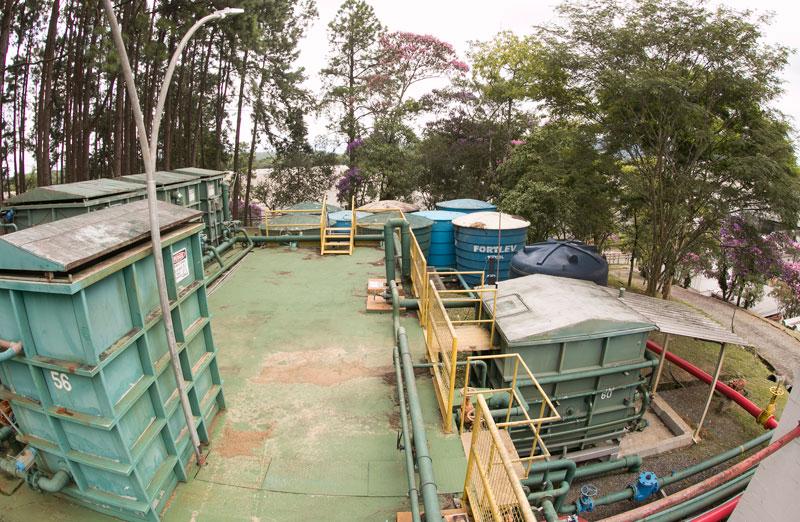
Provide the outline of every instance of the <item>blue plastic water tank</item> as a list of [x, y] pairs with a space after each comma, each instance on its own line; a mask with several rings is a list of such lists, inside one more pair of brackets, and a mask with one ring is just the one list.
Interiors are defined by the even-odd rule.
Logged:
[[487, 212], [493, 212], [497, 210], [496, 206], [488, 202], [474, 199], [456, 199], [437, 203], [435, 206], [437, 210], [451, 211], [464, 213]]
[[453, 220], [464, 215], [464, 213], [438, 210], [425, 211], [415, 212], [414, 215], [422, 216], [433, 221], [431, 236], [431, 244], [427, 261], [429, 266], [455, 268], [456, 264], [454, 237]]
[[[342, 211], [330, 212], [328, 215], [329, 223], [332, 228], [341, 228], [345, 229], [351, 227], [352, 217], [352, 210], [340, 210]], [[359, 220], [373, 214], [369, 212], [356, 211], [356, 219]], [[348, 233], [345, 231], [341, 233]]]
[[[500, 255], [499, 266], [493, 267], [500, 281], [508, 278], [511, 259], [515, 253], [524, 246], [526, 239], [529, 222], [511, 215], [498, 212], [478, 212], [464, 215], [453, 220], [456, 260], [457, 270], [462, 271], [484, 271], [488, 274], [490, 267], [489, 257]], [[480, 276], [465, 276], [465, 280], [471, 285], [480, 284]]]

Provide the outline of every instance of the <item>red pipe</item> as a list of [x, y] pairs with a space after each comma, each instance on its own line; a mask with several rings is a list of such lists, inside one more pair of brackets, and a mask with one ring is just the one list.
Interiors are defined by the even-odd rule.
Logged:
[[[735, 390], [719, 380], [716, 385], [716, 390], [739, 405], [751, 415], [757, 419], [763, 410], [757, 405]], [[668, 351], [666, 355], [667, 360], [704, 382], [710, 385], [713, 380], [712, 376], [678, 356]], [[653, 341], [647, 341], [646, 348], [660, 355], [664, 349]], [[778, 424], [775, 418], [772, 415], [764, 424], [765, 429], [775, 429]]]
[[738, 503], [742, 495], [740, 494], [715, 508], [693, 519], [692, 522], [719, 522], [724, 520], [732, 514]]
[[683, 490], [640, 507], [605, 519], [601, 522], [629, 522], [638, 521], [676, 505], [683, 503], [727, 482], [737, 477], [800, 436], [800, 423], [792, 429], [792, 430], [749, 457], [713, 476]]

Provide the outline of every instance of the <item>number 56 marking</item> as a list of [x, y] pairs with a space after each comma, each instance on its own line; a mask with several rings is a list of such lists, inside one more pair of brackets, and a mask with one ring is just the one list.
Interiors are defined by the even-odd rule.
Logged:
[[72, 385], [69, 380], [69, 375], [55, 371], [51, 371], [50, 374], [51, 378], [56, 389], [68, 391], [68, 392], [72, 390]]

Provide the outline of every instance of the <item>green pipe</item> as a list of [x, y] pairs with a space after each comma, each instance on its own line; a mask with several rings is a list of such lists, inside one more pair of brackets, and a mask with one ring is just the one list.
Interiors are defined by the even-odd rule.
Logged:
[[[310, 241], [320, 243], [320, 235], [281, 235], [279, 236], [253, 236], [251, 239], [254, 244], [277, 243], [295, 242]], [[384, 237], [382, 234], [364, 234], [355, 236], [355, 241], [383, 241]]]
[[[480, 370], [479, 378], [480, 388], [487, 388], [487, 366], [485, 360], [474, 360], [469, 362], [470, 364], [479, 368]], [[415, 363], [413, 368], [431, 368], [435, 365], [432, 363]], [[457, 361], [456, 366], [466, 366], [468, 362], [466, 361]], [[442, 366], [443, 363], [437, 363], [436, 366]]]
[[399, 351], [396, 345], [393, 351], [393, 361], [395, 369], [398, 400], [401, 414], [400, 418], [401, 424], [403, 447], [405, 456], [408, 488], [408, 493], [410, 500], [412, 518], [414, 522], [420, 522], [419, 497], [416, 482], [413, 453], [411, 449], [413, 443], [409, 437], [408, 422], [405, 397], [401, 372]]
[[[557, 511], [560, 508], [568, 492], [575, 477], [577, 466], [573, 460], [567, 459], [548, 461], [543, 465], [545, 474], [550, 470], [565, 470], [565, 476], [559, 488], [555, 490], [548, 490], [531, 493], [528, 497], [528, 501], [537, 501], [543, 498], [550, 497], [555, 497], [555, 502], [554, 506]], [[527, 483], [523, 479], [522, 484], [530, 486], [531, 484]]]
[[[604, 474], [624, 469], [629, 472], [638, 472], [642, 464], [642, 458], [637, 455], [631, 455], [620, 458], [586, 465], [577, 467], [574, 480], [578, 480], [594, 476], [604, 475]], [[522, 480], [523, 485], [533, 486], [543, 484], [546, 480], [543, 463], [536, 462], [532, 465], [529, 476]], [[564, 480], [566, 473], [562, 470], [549, 471], [548, 477], [550, 481], [558, 482]]]
[[229, 202], [229, 185], [224, 182], [221, 185], [221, 187], [223, 218], [224, 221], [231, 221], [231, 212]]
[[[699, 463], [659, 479], [659, 486], [662, 488], [706, 470], [742, 454], [746, 451], [754, 447], [767, 441], [771, 438], [772, 432], [770, 431], [759, 436], [737, 447], [705, 460]], [[595, 505], [604, 505], [632, 498], [635, 491], [629, 486], [623, 490], [600, 497], [594, 499]], [[575, 507], [574, 503], [563, 507], [559, 512], [570, 514], [574, 513]]]
[[235, 236], [228, 241], [216, 248], [224, 252], [221, 248], [225, 244], [230, 243], [226, 250], [238, 241], [245, 242], [246, 246], [243, 251], [238, 254], [225, 265], [223, 266], [205, 280], [206, 285], [210, 284], [221, 276], [225, 272], [237, 263], [254, 248], [253, 241], [244, 228], [235, 228], [233, 232], [234, 234], [241, 233], [242, 237]]
[[731, 480], [715, 488], [686, 501], [686, 502], [668, 508], [656, 514], [645, 518], [644, 521], [653, 522], [672, 522], [682, 520], [723, 500], [727, 500], [745, 489], [756, 471], [756, 467]]
[[541, 505], [541, 502], [546, 499], [552, 499], [555, 497], [562, 498], [568, 493], [571, 486], [569, 482], [565, 481], [561, 481], [561, 485], [557, 488], [549, 488], [544, 490], [531, 493], [527, 496], [528, 501], [533, 505]]
[[52, 477], [48, 477], [35, 470], [29, 470], [21, 471], [16, 468], [16, 464], [12, 459], [2, 458], [0, 461], [0, 470], [10, 475], [23, 479], [34, 489], [49, 493], [59, 493], [70, 481], [71, 477], [67, 471], [63, 470], [57, 471]]
[[438, 498], [438, 490], [434, 476], [431, 456], [429, 450], [425, 428], [424, 419], [416, 386], [412, 357], [410, 353], [406, 331], [404, 327], [397, 327], [397, 339], [402, 362], [403, 375], [407, 392], [418, 472], [420, 477], [422, 497], [425, 510], [425, 522], [443, 522]]
[[9, 228], [11, 228], [14, 232], [18, 231], [18, 228], [16, 224], [14, 223], [0, 223], [0, 227]]
[[[558, 383], [566, 381], [571, 381], [576, 379], [600, 377], [611, 374], [640, 370], [654, 367], [658, 365], [658, 358], [649, 359], [645, 361], [618, 366], [614, 366], [599, 368], [591, 370], [573, 371], [550, 375], [541, 376], [536, 378], [540, 385]], [[531, 385], [531, 381], [526, 379], [518, 379], [518, 386]]]
[[20, 342], [16, 342], [4, 340], [0, 340], [0, 348], [4, 349], [0, 354], [0, 362], [8, 361], [23, 352], [22, 343]]
[[738, 446], [701, 462], [678, 471], [674, 471], [669, 475], [659, 479], [659, 484], [661, 488], [669, 485], [701, 472], [711, 468], [736, 457], [741, 456], [746, 452], [764, 443], [769, 442], [773, 434], [772, 429], [753, 439]]
[[[224, 264], [217, 249], [209, 245], [204, 245], [204, 250], [206, 253], [203, 258], [203, 264], [205, 265], [213, 259], [215, 259], [219, 263], [220, 267], [224, 267]], [[229, 243], [224, 250], [230, 247]], [[219, 246], [227, 245], [224, 243]]]
[[542, 512], [547, 522], [559, 522], [559, 516], [552, 503], [549, 499], [544, 499], [541, 504]]
[[387, 282], [391, 280], [395, 279], [395, 259], [394, 228], [401, 228], [401, 262], [402, 276], [405, 280], [410, 277], [410, 235], [408, 222], [402, 218], [391, 218], [385, 222], [383, 238], [385, 251], [385, 258]]

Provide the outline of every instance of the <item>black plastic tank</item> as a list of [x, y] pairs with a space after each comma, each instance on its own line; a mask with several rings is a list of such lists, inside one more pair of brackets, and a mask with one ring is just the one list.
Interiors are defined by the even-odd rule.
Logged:
[[592, 281], [599, 285], [607, 286], [608, 280], [608, 262], [598, 254], [595, 247], [579, 241], [567, 241], [549, 240], [544, 242], [526, 246], [515, 254], [511, 260], [510, 273], [511, 278], [520, 277], [533, 274], [543, 274]]

